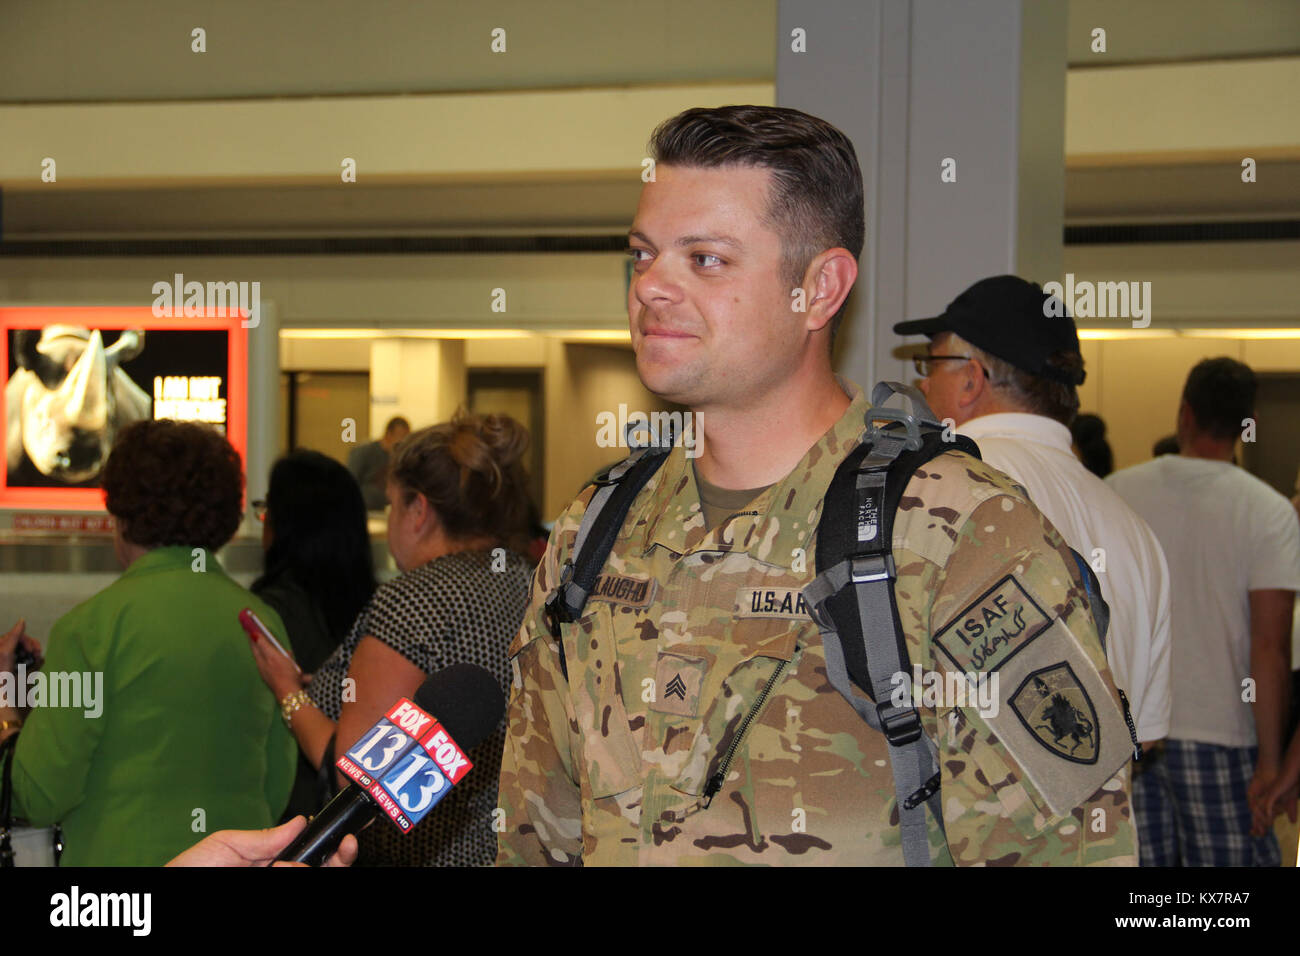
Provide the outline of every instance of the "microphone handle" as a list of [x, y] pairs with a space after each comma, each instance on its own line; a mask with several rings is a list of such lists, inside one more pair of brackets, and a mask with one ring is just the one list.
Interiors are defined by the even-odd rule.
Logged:
[[336, 850], [345, 835], [358, 832], [380, 814], [380, 808], [364, 790], [354, 784], [350, 784], [330, 801], [308, 824], [302, 833], [275, 858], [273, 862], [300, 862], [317, 867]]

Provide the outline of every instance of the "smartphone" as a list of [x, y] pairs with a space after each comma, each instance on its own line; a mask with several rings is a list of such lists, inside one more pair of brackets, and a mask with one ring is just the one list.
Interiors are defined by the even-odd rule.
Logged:
[[253, 641], [264, 639], [274, 648], [287, 658], [294, 663], [295, 669], [301, 674], [301, 670], [291, 656], [250, 608], [245, 608], [238, 615], [240, 623]]

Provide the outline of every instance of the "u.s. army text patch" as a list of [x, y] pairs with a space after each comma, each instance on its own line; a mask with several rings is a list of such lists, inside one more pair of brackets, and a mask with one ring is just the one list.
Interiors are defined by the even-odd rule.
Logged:
[[740, 618], [772, 618], [809, 619], [811, 616], [801, 590], [797, 588], [741, 588], [737, 594], [736, 616]]

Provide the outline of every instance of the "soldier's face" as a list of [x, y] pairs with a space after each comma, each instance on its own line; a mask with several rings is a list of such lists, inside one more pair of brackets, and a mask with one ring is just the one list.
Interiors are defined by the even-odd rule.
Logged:
[[771, 175], [766, 169], [735, 167], [704, 169], [660, 165], [656, 169], [656, 180], [645, 185], [628, 239], [635, 268], [628, 295], [629, 324], [640, 379], [657, 396], [697, 409], [742, 405], [790, 375], [805, 345], [806, 331], [791, 307], [791, 293], [782, 280], [781, 237], [763, 222]]

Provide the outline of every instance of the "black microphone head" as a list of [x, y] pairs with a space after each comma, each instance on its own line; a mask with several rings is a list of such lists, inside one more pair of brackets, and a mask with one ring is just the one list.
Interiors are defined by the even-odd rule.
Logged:
[[467, 663], [457, 663], [442, 669], [429, 676], [416, 692], [413, 699], [415, 704], [438, 720], [461, 749], [467, 751], [476, 746], [496, 729], [505, 710], [506, 702], [496, 679], [483, 667]]

